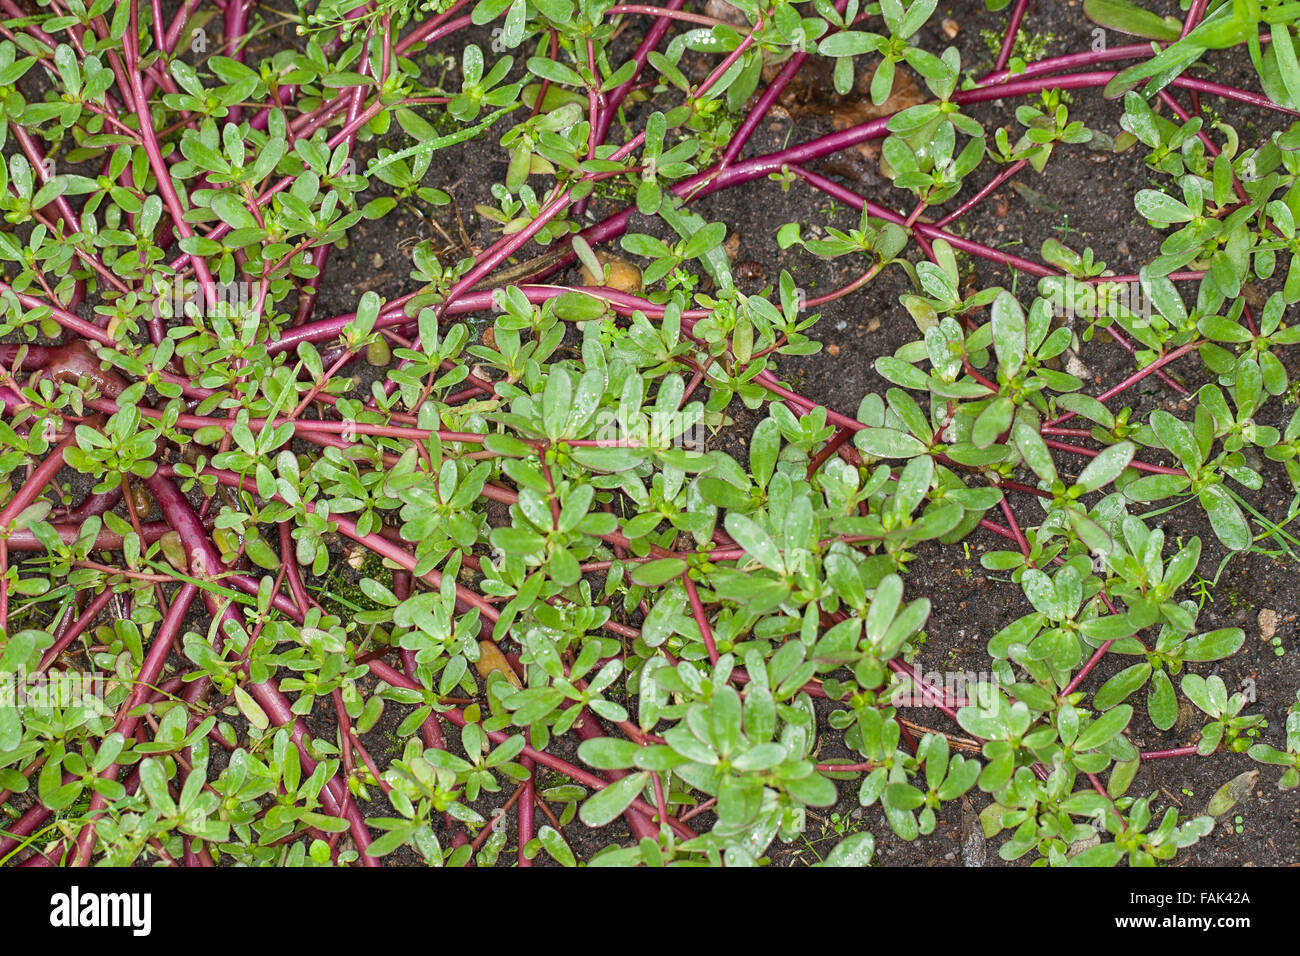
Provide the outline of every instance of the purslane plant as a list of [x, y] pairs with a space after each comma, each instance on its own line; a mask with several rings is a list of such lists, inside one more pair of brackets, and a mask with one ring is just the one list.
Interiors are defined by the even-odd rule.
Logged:
[[[1, 0], [0, 95], [3, 105], [0, 456], [11, 479], [0, 515], [0, 675], [0, 861], [26, 865], [111, 863], [377, 865], [387, 857], [430, 864], [579, 862], [564, 831], [578, 824], [603, 833], [588, 865], [756, 864], [844, 794], [882, 810], [894, 834], [916, 840], [973, 788], [988, 795], [981, 822], [1003, 858], [1088, 866], [1164, 862], [1214, 825], [1130, 792], [1142, 761], [1245, 750], [1296, 786], [1295, 727], [1275, 750], [1246, 698], [1196, 666], [1236, 654], [1243, 631], [1202, 626], [1187, 584], [1200, 565], [1201, 541], [1169, 542], [1151, 512], [1192, 503], [1231, 552], [1283, 531], [1254, 507], [1262, 458], [1280, 462], [1300, 489], [1300, 412], [1283, 431], [1258, 418], [1292, 391], [1284, 362], [1300, 287], [1300, 86], [1291, 3], [1194, 2], [1179, 26], [1119, 1], [1088, 14], [1144, 41], [1024, 64], [1011, 55], [1028, 3], [1017, 0], [991, 73], [932, 43], [935, 0], [734, 2], [744, 25], [685, 9], [595, 0], [459, 0], [304, 3], [290, 16], [302, 41], [262, 58], [252, 4], [225, 0], [219, 39], [202, 7], [52, 0], [34, 17]], [[1141, 151], [1152, 181], [1133, 196], [1133, 217], [1163, 231], [1159, 255], [1128, 276], [1055, 239], [1029, 260], [963, 237], [956, 226], [1014, 174], [1094, 139], [1069, 108], [1087, 90], [1118, 98], [1119, 148]], [[452, 203], [440, 152], [462, 146], [507, 159], [507, 172], [474, 207], [497, 236], [486, 248], [413, 248], [407, 293], [366, 291], [347, 315], [318, 314], [332, 253], [367, 223]], [[981, 558], [1033, 607], [989, 639], [987, 678], [956, 696], [916, 668], [931, 605], [904, 577], [923, 541], [952, 546], [980, 530], [1008, 543]], [[738, 292], [724, 244], [729, 228], [691, 208], [696, 198], [771, 176], [858, 209], [858, 227], [806, 238], [807, 223], [774, 229], [778, 245], [825, 257], [861, 257], [857, 280], [810, 300], [787, 272], [759, 295]], [[911, 284], [892, 317], [917, 335], [874, 366], [884, 385], [849, 415], [791, 390], [774, 369], [812, 352], [817, 307], [857, 293], [888, 269]], [[925, 101], [825, 136], [744, 159], [747, 142], [810, 57], [829, 58], [841, 92], [866, 68], [872, 103], [884, 105], [900, 70], [919, 76]], [[817, 160], [877, 140], [893, 189], [871, 201], [808, 167]], [[1206, 717], [1194, 745], [1143, 754], [1127, 735], [1138, 700], [1157, 729], [1173, 727], [1181, 695]], [[1097, 395], [1060, 360], [1106, 340], [1132, 354], [1134, 371]], [[1213, 49], [1250, 59], [1264, 93], [1239, 90], [1188, 74]], [[763, 410], [743, 460], [700, 446], [742, 407]], [[961, 254], [1034, 276], [1037, 289], [971, 288]], [[1202, 108], [1214, 96], [1277, 121], [1252, 144]], [[1193, 400], [1185, 414], [1132, 410], [1148, 377]], [[876, 837], [864, 829], [838, 843], [826, 864], [869, 864]], [[904, 714], [918, 704], [944, 713], [948, 730], [914, 733]], [[616, 283], [607, 253], [645, 259], [636, 287]], [[971, 114], [990, 100], [1008, 103], [1007, 127], [989, 130]], [[374, 753], [361, 738], [384, 721], [399, 745]], [[660, 236], [628, 231], [633, 213], [661, 219]], [[1257, 314], [1242, 293], [1253, 282], [1272, 284]], [[1133, 663], [1101, 680], [1096, 666], [1111, 653]], [[350, 596], [336, 593], [344, 561], [360, 576]], [[363, 359], [382, 372], [369, 386], [348, 370]], [[488, 316], [488, 335], [472, 338], [464, 316]], [[617, 41], [623, 23], [643, 31], [634, 49]], [[590, 278], [563, 284], [570, 263]]]

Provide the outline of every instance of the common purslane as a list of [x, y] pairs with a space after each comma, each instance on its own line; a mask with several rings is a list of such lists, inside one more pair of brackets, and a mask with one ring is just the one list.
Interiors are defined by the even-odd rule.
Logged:
[[[903, 841], [929, 835], [952, 805], [982, 792], [981, 826], [1003, 857], [1056, 866], [1165, 862], [1215, 825], [1135, 786], [1143, 762], [1247, 752], [1297, 786], [1300, 727], [1268, 727], [1251, 698], [1203, 666], [1238, 653], [1244, 630], [1204, 626], [1192, 589], [1205, 541], [1168, 539], [1155, 514], [1197, 508], [1228, 554], [1300, 544], [1253, 496], [1270, 461], [1300, 490], [1300, 410], [1282, 427], [1267, 424], [1296, 393], [1285, 364], [1300, 335], [1300, 86], [1295, 3], [1191, 0], [1176, 20], [1122, 0], [1082, 4], [1087, 24], [1126, 41], [1028, 62], [1020, 31], [1029, 3], [1014, 0], [991, 62], [969, 62], [942, 41], [936, 0], [626, 4], [605, 0], [327, 0], [274, 10], [249, 4], [42, 1], [35, 16], [1, 0], [0, 107], [5, 164], [0, 168], [0, 461], [9, 477], [0, 524], [0, 862], [19, 864], [455, 865], [550, 859], [565, 865], [758, 864], [841, 798], [875, 808]], [[1081, 97], [1107, 98], [1119, 124], [1112, 151], [1139, 155], [1148, 178], [1124, 217], [1159, 233], [1159, 254], [1122, 275], [1065, 235], [1019, 255], [970, 239], [963, 228], [1010, 179], [1100, 139], [1071, 110]], [[907, 578], [920, 548], [960, 548], [973, 533], [997, 537], [981, 564], [1031, 607], [987, 640], [987, 670], [957, 687], [935, 682], [918, 665], [932, 603]], [[857, 222], [771, 224], [781, 250], [855, 263], [850, 283], [811, 297], [787, 270], [758, 295], [738, 290], [723, 221], [708, 221], [697, 200], [768, 179], [848, 205]], [[886, 316], [910, 341], [873, 362], [879, 387], [848, 410], [791, 388], [788, 370], [817, 350], [817, 308], [862, 294], [887, 272], [909, 287]], [[761, 155], [750, 142], [800, 70], [827, 60], [835, 89], [883, 105], [904, 73], [920, 81], [916, 103]], [[410, 213], [461, 232], [416, 243], [394, 281], [358, 293], [335, 267], [357, 236]], [[473, 200], [486, 248], [466, 236], [450, 156], [501, 159], [505, 175]], [[873, 141], [889, 186], [868, 197], [812, 166]], [[1183, 699], [1195, 713], [1190, 746], [1143, 753], [1128, 734], [1135, 719], [1168, 731]], [[1126, 351], [1124, 378], [1100, 389], [1069, 363], [1082, 351]], [[1260, 92], [1205, 79], [1194, 64], [1219, 55], [1249, 63]], [[877, 833], [843, 833], [824, 863], [868, 865]], [[738, 457], [717, 448], [743, 412], [755, 422]], [[1013, 288], [976, 282], [975, 260], [1014, 271]], [[1156, 380], [1186, 403], [1152, 408], [1138, 393]], [[324, 315], [322, 290], [343, 283], [350, 311]], [[933, 707], [944, 729], [913, 729], [909, 707]], [[1211, 100], [1251, 117], [1248, 134], [1208, 110]], [[574, 848], [574, 826], [597, 830], [599, 850]], [[385, 753], [362, 740], [378, 727], [393, 741]]]

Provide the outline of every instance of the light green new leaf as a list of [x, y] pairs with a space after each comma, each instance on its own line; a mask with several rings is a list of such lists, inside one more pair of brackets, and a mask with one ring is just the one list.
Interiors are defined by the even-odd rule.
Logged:
[[1124, 470], [1133, 458], [1136, 450], [1132, 442], [1122, 442], [1109, 446], [1097, 455], [1080, 474], [1074, 486], [1084, 492], [1091, 492], [1114, 481]]
[[752, 519], [747, 516], [734, 512], [728, 512], [725, 521], [725, 526], [728, 534], [750, 555], [766, 567], [781, 574], [786, 571], [781, 554], [770, 535]]
[[1026, 319], [1019, 302], [1008, 291], [999, 293], [992, 306], [992, 332], [994, 348], [998, 358], [999, 369], [1009, 378], [1015, 375], [1023, 364], [1026, 352]]
[[1100, 748], [1123, 731], [1131, 720], [1133, 709], [1129, 704], [1120, 704], [1105, 713], [1082, 731], [1075, 742], [1074, 749], [1079, 753]]
[[579, 818], [590, 827], [601, 827], [607, 825], [623, 813], [638, 796], [649, 778], [647, 770], [624, 777], [607, 787], [595, 793], [583, 803], [579, 811]]

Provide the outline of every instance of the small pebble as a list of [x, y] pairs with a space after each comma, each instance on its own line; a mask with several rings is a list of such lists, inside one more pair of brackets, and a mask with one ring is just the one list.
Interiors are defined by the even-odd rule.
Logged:
[[1266, 641], [1271, 640], [1274, 636], [1276, 632], [1278, 621], [1278, 615], [1276, 611], [1269, 608], [1265, 608], [1260, 611], [1257, 619], [1260, 630], [1260, 639]]
[[604, 266], [606, 274], [604, 278], [596, 277], [585, 265], [581, 270], [581, 282], [587, 286], [602, 286], [618, 291], [633, 294], [639, 293], [642, 288], [642, 274], [640, 269], [631, 263], [619, 258], [597, 252], [597, 259]]

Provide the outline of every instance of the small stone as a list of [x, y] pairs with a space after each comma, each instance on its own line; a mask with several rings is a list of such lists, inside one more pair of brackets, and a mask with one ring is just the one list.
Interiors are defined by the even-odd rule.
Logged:
[[839, 345], [832, 343], [827, 346], [827, 352], [833, 357], [837, 357], [840, 353], [840, 349]]
[[733, 233], [723, 242], [723, 248], [727, 256], [730, 261], [735, 261], [739, 251], [740, 243], [740, 233]]
[[375, 253], [372, 257], [372, 267], [377, 270], [381, 269], [384, 263], [384, 257], [379, 253]]
[[878, 318], [873, 318], [869, 320], [866, 328], [869, 333], [877, 332], [881, 327], [881, 320]]
[[584, 286], [603, 287], [630, 294], [640, 293], [642, 286], [642, 273], [638, 267], [627, 261], [598, 251], [596, 255], [606, 274], [604, 278], [598, 278], [584, 265], [581, 270], [581, 281]]
[[1269, 608], [1265, 608], [1260, 611], [1258, 615], [1257, 620], [1260, 630], [1260, 639], [1264, 641], [1268, 641], [1272, 639], [1276, 633], [1278, 622], [1278, 615], [1276, 611]]
[[941, 27], [947, 39], [952, 40], [958, 35], [960, 28], [957, 22], [951, 18], [944, 18], [941, 22]]

